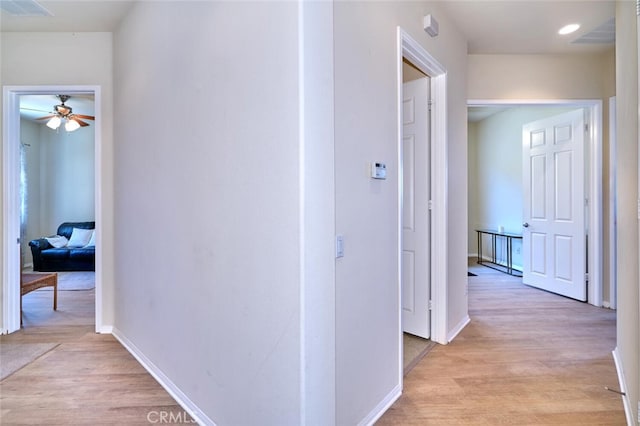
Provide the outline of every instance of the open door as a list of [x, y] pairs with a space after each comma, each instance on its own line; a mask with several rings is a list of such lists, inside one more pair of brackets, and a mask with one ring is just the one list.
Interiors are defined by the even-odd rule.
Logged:
[[429, 309], [430, 287], [430, 222], [429, 199], [430, 180], [429, 166], [430, 162], [429, 127], [429, 93], [430, 81], [427, 76], [403, 84], [403, 105], [402, 109], [403, 131], [402, 150], [403, 154], [402, 233], [403, 242], [402, 251], [402, 315], [403, 331], [424, 338], [430, 338], [430, 313]]
[[523, 228], [523, 283], [582, 301], [587, 301], [586, 274], [585, 199], [584, 152], [585, 130], [584, 110], [580, 109], [523, 125], [523, 175], [524, 197]]

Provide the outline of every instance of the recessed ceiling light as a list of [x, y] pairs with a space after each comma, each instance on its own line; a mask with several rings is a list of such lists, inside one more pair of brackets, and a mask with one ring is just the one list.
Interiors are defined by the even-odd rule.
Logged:
[[580, 25], [578, 24], [570, 24], [561, 28], [558, 32], [558, 34], [562, 35], [566, 35], [572, 33], [576, 31], [580, 28]]

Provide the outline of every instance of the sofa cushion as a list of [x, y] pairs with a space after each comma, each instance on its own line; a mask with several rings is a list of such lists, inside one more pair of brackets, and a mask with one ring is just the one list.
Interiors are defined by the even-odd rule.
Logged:
[[93, 247], [95, 247], [95, 228], [92, 232], [91, 237], [89, 241], [84, 247], [88, 248]]
[[44, 238], [49, 242], [49, 244], [55, 248], [59, 248], [66, 247], [68, 243], [68, 241], [66, 237], [57, 235], [56, 236], [48, 237]]
[[93, 261], [95, 257], [95, 249], [92, 247], [88, 248], [73, 248], [69, 249], [69, 256], [70, 260], [75, 261]]
[[62, 248], [50, 248], [42, 251], [41, 254], [42, 257], [51, 260], [57, 260], [64, 261], [69, 258], [70, 249], [66, 247]]
[[67, 246], [71, 248], [76, 247], [84, 247], [90, 240], [94, 230], [91, 229], [73, 228], [72, 234]]
[[95, 229], [95, 221], [88, 221], [86, 222], [64, 222], [59, 226], [57, 231], [57, 235], [61, 235], [67, 237], [68, 239], [72, 236], [73, 228], [88, 229]]

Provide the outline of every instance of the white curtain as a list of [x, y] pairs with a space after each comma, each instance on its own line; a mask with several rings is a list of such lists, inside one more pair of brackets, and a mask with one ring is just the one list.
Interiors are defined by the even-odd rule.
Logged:
[[26, 228], [28, 211], [27, 210], [27, 199], [28, 195], [27, 182], [26, 157], [26, 150], [30, 145], [21, 142], [20, 147], [20, 233], [21, 249], [20, 253], [21, 259], [21, 265], [24, 265], [25, 257], [26, 254], [24, 253]]

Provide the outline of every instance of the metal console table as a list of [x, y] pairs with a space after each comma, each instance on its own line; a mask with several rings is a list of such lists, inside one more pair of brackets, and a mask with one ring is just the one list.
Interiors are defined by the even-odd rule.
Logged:
[[[512, 242], [514, 239], [518, 239], [522, 240], [522, 235], [510, 233], [500, 232], [495, 230], [481, 229], [476, 229], [478, 237], [478, 264], [480, 264], [514, 276], [522, 276], [521, 272], [513, 268], [513, 246]], [[506, 265], [497, 262], [496, 252], [497, 240], [499, 238], [504, 238], [506, 242], [506, 246], [507, 260]], [[491, 238], [491, 246], [492, 252], [490, 261], [484, 260], [482, 251], [483, 235], [489, 235]]]

